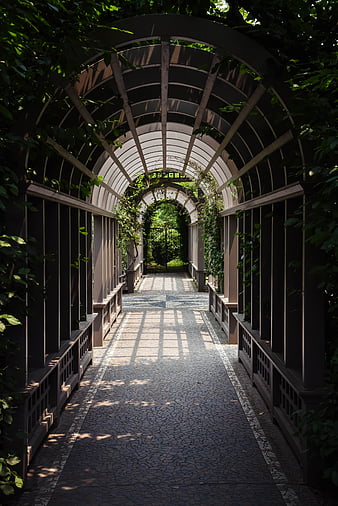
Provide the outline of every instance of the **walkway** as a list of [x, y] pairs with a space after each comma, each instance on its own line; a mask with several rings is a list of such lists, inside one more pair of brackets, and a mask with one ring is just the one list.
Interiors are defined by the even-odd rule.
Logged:
[[[296, 463], [236, 359], [236, 347], [222, 343], [224, 336], [214, 324], [207, 310], [207, 294], [194, 292], [191, 280], [183, 275], [152, 275], [143, 278], [138, 292], [124, 297], [124, 313], [102, 349], [96, 349], [94, 364], [85, 375], [80, 389], [74, 394], [59, 423], [38, 454], [32, 467], [27, 489], [19, 505], [84, 506], [170, 506], [232, 506], [317, 505], [316, 501], [308, 489], [301, 484], [300, 473]], [[268, 442], [265, 433], [271, 438], [273, 446]]]

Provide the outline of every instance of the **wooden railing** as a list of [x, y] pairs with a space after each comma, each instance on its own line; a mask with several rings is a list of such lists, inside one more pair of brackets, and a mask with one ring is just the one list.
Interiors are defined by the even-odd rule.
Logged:
[[192, 278], [196, 284], [198, 292], [199, 291], [205, 291], [206, 289], [205, 275], [205, 271], [203, 270], [199, 270], [193, 263], [189, 261], [189, 264], [188, 269], [190, 274]]
[[80, 380], [84, 372], [92, 360], [93, 326], [96, 314], [88, 316], [87, 321], [80, 323], [80, 328], [72, 333], [71, 339], [63, 342], [59, 351], [48, 356], [46, 362], [46, 367], [35, 371], [31, 376], [24, 392], [25, 400], [25, 411], [26, 431], [28, 439], [27, 452], [27, 466], [28, 466], [37, 449], [53, 424], [57, 420], [64, 405], [70, 395], [79, 385]]
[[122, 292], [124, 284], [120, 283], [102, 302], [93, 302], [94, 310], [97, 314], [94, 326], [94, 335], [93, 346], [102, 346], [104, 339], [111, 328], [122, 308]]
[[239, 359], [247, 371], [252, 381], [264, 400], [271, 414], [272, 418], [276, 421], [303, 467], [305, 478], [311, 481], [314, 470], [313, 462], [310, 462], [306, 442], [301, 435], [300, 413], [305, 413], [317, 404], [322, 392], [304, 388], [300, 375], [286, 367], [279, 355], [271, 351], [270, 343], [260, 339], [259, 333], [251, 329], [244, 319], [243, 315], [235, 314], [238, 324], [238, 353]]
[[144, 264], [141, 260], [133, 269], [128, 269], [126, 273], [126, 287], [125, 287], [128, 292], [129, 293], [133, 293], [135, 288], [141, 279], [143, 275], [144, 268]]
[[214, 314], [215, 318], [219, 323], [221, 327], [224, 331], [228, 339], [229, 344], [237, 344], [237, 323], [234, 317], [234, 313], [237, 309], [237, 303], [229, 303], [227, 299], [224, 298], [223, 294], [217, 293], [216, 289], [212, 284], [208, 283], [209, 301], [209, 310]]

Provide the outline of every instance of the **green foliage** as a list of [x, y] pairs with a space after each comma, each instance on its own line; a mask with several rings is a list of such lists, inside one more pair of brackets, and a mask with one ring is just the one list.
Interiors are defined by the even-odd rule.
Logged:
[[224, 254], [221, 242], [222, 238], [221, 233], [222, 222], [219, 213], [222, 209], [223, 203], [217, 191], [217, 185], [215, 180], [210, 174], [206, 174], [201, 170], [194, 182], [197, 188], [202, 188], [204, 193], [198, 205], [203, 229], [205, 267], [206, 275], [211, 275], [216, 283], [219, 290], [223, 290], [224, 270]]
[[14, 494], [16, 488], [23, 488], [23, 478], [19, 477], [16, 471], [11, 469], [21, 461], [14, 455], [10, 454], [5, 457], [0, 457], [0, 491], [6, 496]]
[[242, 232], [238, 232], [237, 235], [239, 238], [239, 242], [240, 260], [237, 265], [237, 268], [242, 270], [243, 274], [243, 286], [251, 286], [252, 280], [252, 275], [259, 275], [259, 258], [254, 255], [254, 253], [259, 246], [260, 242], [261, 226], [260, 224], [255, 224], [254, 231], [253, 233]]
[[224, 255], [221, 243], [221, 226], [222, 222], [219, 215], [219, 209], [215, 201], [208, 199], [203, 206], [203, 211], [202, 215], [204, 236], [204, 246], [205, 268], [206, 274], [212, 276], [217, 279], [219, 289], [222, 289], [222, 282], [224, 278]]
[[216, 128], [209, 125], [201, 125], [200, 127], [196, 129], [193, 133], [195, 135], [199, 135], [203, 136], [204, 135], [208, 135], [214, 138], [220, 142], [222, 139], [222, 135]]
[[[306, 52], [300, 57], [289, 59], [289, 82], [296, 99], [296, 109], [299, 132], [304, 141], [312, 148], [312, 156], [308, 158], [305, 169], [306, 189], [308, 199], [306, 210], [307, 219], [305, 225], [297, 214], [295, 218], [295, 226], [304, 227], [307, 240], [320, 251], [319, 261], [313, 270], [326, 299], [326, 359], [328, 391], [317, 410], [306, 415], [305, 434], [311, 448], [320, 460], [323, 471], [324, 480], [338, 488], [338, 429], [336, 420], [338, 419], [338, 242], [338, 212], [337, 208], [338, 194], [337, 137], [338, 100], [337, 87], [338, 73], [336, 64], [337, 54], [334, 49], [333, 34], [329, 28], [333, 21], [332, 16], [337, 6], [324, 1], [312, 6], [312, 31], [310, 40], [300, 42]], [[304, 32], [310, 32], [310, 25], [308, 21], [303, 28]], [[327, 32], [323, 34], [324, 23], [327, 23]]]
[[180, 251], [180, 235], [178, 230], [173, 229], [169, 229], [164, 225], [162, 229], [152, 229], [149, 239], [152, 247], [152, 258], [157, 264], [162, 265], [166, 265], [170, 261], [179, 257]]
[[147, 227], [147, 246], [148, 244], [147, 258], [150, 262], [152, 260], [161, 265], [165, 265], [173, 259], [178, 259], [181, 255], [181, 246], [180, 219], [180, 210], [176, 205], [170, 202], [164, 201], [154, 205], [148, 210]]
[[80, 184], [69, 183], [69, 181], [64, 179], [51, 179], [47, 177], [44, 178], [44, 182], [46, 186], [58, 191], [65, 193], [76, 192], [80, 197], [84, 199], [91, 195], [92, 190], [94, 186], [99, 186], [101, 181], [103, 181], [103, 177], [99, 176], [92, 179], [87, 179], [83, 178]]
[[17, 401], [14, 391], [16, 384], [16, 370], [10, 367], [18, 350], [9, 338], [8, 333], [12, 327], [21, 325], [21, 320], [25, 315], [25, 297], [28, 280], [34, 281], [33, 275], [27, 264], [26, 257], [29, 247], [21, 237], [5, 234], [1, 234], [0, 239], [0, 355], [0, 435], [2, 443], [0, 447], [0, 491], [6, 495], [14, 493], [14, 488], [22, 488], [22, 481], [11, 467], [16, 465], [20, 460], [9, 454], [2, 444], [8, 440], [8, 430], [13, 421], [13, 409]]
[[[335, 487], [338, 487], [338, 461], [337, 457], [338, 439], [338, 422], [337, 418], [338, 406], [338, 399], [336, 394], [331, 389], [325, 396], [325, 402], [320, 409], [310, 411], [305, 414], [301, 412], [300, 421], [300, 432], [306, 437], [308, 445], [312, 450], [319, 466], [323, 471], [323, 479]], [[338, 362], [338, 355], [336, 359]]]
[[[96, 136], [112, 125], [105, 124], [89, 125], [81, 131], [68, 132], [64, 129], [53, 129], [51, 124], [46, 126], [45, 130], [35, 131], [34, 121], [28, 122], [27, 118], [34, 110], [38, 112], [54, 94], [57, 86], [56, 76], [74, 81], [82, 68], [82, 63], [91, 51], [107, 50], [97, 46], [90, 36], [99, 24], [113, 18], [117, 8], [107, 0], [96, 2], [89, 0], [81, 0], [77, 2], [65, 2], [61, 0], [37, 0], [33, 2], [26, 0], [2, 0], [0, 7], [0, 42], [1, 46], [0, 77], [1, 88], [0, 105], [0, 427], [2, 444], [0, 448], [0, 489], [4, 495], [12, 494], [16, 488], [22, 488], [22, 481], [13, 468], [20, 460], [7, 452], [6, 447], [10, 447], [9, 428], [12, 422], [13, 410], [18, 401], [14, 393], [16, 387], [18, 368], [14, 365], [18, 350], [10, 338], [14, 328], [26, 317], [26, 300], [27, 288], [34, 285], [34, 242], [23, 238], [18, 222], [18, 231], [14, 234], [12, 216], [25, 216], [24, 192], [26, 175], [30, 180], [38, 171], [33, 165], [24, 173], [22, 156], [29, 148], [34, 162], [34, 153], [52, 151], [42, 143], [49, 133], [59, 138], [67, 138], [67, 144], [74, 144], [81, 138], [95, 143]], [[93, 184], [98, 184], [98, 180], [86, 181], [82, 184], [66, 190], [78, 192], [83, 199], [88, 195]], [[62, 182], [53, 181], [51, 187], [63, 191]]]
[[151, 215], [151, 222], [153, 227], [158, 227], [177, 228], [179, 224], [179, 212], [178, 207], [174, 204], [167, 201], [163, 201], [156, 205]]
[[[135, 193], [130, 191], [129, 194], [124, 195], [120, 200], [118, 205], [115, 210], [116, 217], [119, 225], [119, 231], [117, 239], [117, 247], [120, 249], [122, 257], [122, 264], [124, 269], [128, 269], [130, 265], [128, 265], [128, 250], [132, 244], [136, 249], [140, 242], [141, 225], [139, 219], [139, 215], [140, 205], [136, 197], [138, 193], [137, 190]], [[134, 259], [132, 259], [131, 264], [133, 263]]]
[[120, 7], [120, 14], [123, 12], [124, 17], [136, 15], [159, 13], [178, 14], [201, 16], [206, 15], [210, 9], [214, 8], [214, 2], [210, 0], [177, 0], [173, 2], [169, 0], [118, 0], [113, 3]]
[[[295, 121], [295, 128], [302, 140], [307, 158], [305, 166], [298, 165], [295, 169], [303, 180], [307, 199], [306, 210], [301, 209], [292, 219], [288, 220], [287, 226], [295, 226], [304, 231], [308, 241], [320, 251], [319, 260], [313, 271], [326, 298], [326, 359], [328, 392], [317, 410], [306, 415], [305, 434], [313, 451], [321, 460], [325, 480], [337, 487], [337, 469], [338, 455], [337, 426], [335, 421], [338, 417], [338, 250], [338, 218], [337, 203], [338, 199], [337, 136], [338, 101], [337, 86], [338, 77], [337, 64], [337, 36], [336, 25], [338, 14], [338, 4], [329, 0], [319, 0], [313, 3], [306, 0], [228, 0], [229, 8], [224, 16], [227, 23], [246, 33], [267, 48], [281, 62], [286, 72], [283, 77], [292, 91], [292, 115]], [[243, 243], [249, 251], [242, 251], [242, 261], [244, 269], [249, 257], [252, 239], [243, 237]], [[303, 211], [308, 219], [303, 221]], [[252, 278], [249, 268], [247, 277]]]

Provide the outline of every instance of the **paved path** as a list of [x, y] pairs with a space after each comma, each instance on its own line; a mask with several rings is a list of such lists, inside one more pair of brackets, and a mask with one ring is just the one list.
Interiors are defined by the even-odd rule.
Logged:
[[[301, 483], [299, 470], [277, 430], [271, 423], [265, 409], [236, 360], [236, 347], [224, 344], [224, 335], [218, 330], [207, 310], [207, 294], [194, 292], [192, 281], [183, 275], [166, 274], [144, 277], [137, 293], [124, 296], [124, 313], [103, 347], [95, 350], [94, 364], [85, 374], [81, 387], [72, 397], [58, 425], [49, 437], [33, 463], [26, 491], [19, 502], [20, 505], [82, 506], [86, 505], [109, 506], [250, 506], [317, 505], [312, 495]], [[269, 443], [263, 430], [264, 424], [274, 443]], [[288, 465], [283, 469], [280, 459]]]

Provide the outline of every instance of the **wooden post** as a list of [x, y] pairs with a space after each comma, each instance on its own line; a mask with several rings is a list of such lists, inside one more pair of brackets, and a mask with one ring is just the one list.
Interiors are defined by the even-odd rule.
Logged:
[[260, 273], [260, 309], [259, 322], [260, 338], [270, 342], [271, 336], [271, 259], [271, 206], [265, 206], [261, 208], [261, 229], [260, 252], [260, 265], [259, 269]]
[[279, 353], [283, 353], [284, 339], [284, 299], [283, 295], [284, 291], [284, 272], [285, 268], [284, 253], [284, 236], [285, 232], [284, 227], [284, 210], [285, 204], [282, 202], [273, 204], [272, 213], [271, 261], [271, 347], [272, 351]]
[[[287, 367], [297, 370], [301, 373], [302, 365], [302, 268], [301, 264], [302, 260], [302, 236], [299, 229], [297, 229], [293, 226], [285, 226], [285, 268], [284, 291], [284, 360]], [[301, 199], [291, 199], [286, 201], [285, 206], [286, 213], [284, 219], [293, 218], [295, 212], [299, 210], [302, 203]]]
[[259, 242], [254, 238], [257, 231], [256, 227], [260, 226], [260, 212], [259, 208], [256, 208], [251, 211], [251, 229], [252, 243], [251, 256], [251, 323], [252, 329], [259, 329], [260, 303], [260, 286], [259, 267], [260, 249]]
[[44, 263], [45, 251], [44, 222], [44, 203], [43, 199], [30, 197], [29, 202], [37, 212], [28, 211], [27, 236], [35, 239], [34, 248], [34, 258], [30, 259], [30, 267], [34, 270], [35, 280], [37, 285], [34, 284], [28, 287], [28, 369], [38, 369], [45, 366], [46, 345], [45, 324], [45, 299], [43, 289], [45, 282], [45, 267]]
[[60, 231], [60, 267], [60, 312], [62, 315], [60, 322], [60, 330], [61, 340], [65, 340], [69, 339], [71, 332], [71, 300], [70, 296], [71, 290], [71, 280], [70, 271], [71, 267], [70, 242], [70, 208], [65, 205], [60, 205], [60, 222], [62, 223], [62, 227]]
[[60, 236], [60, 215], [59, 204], [49, 201], [45, 201], [45, 273], [46, 315], [46, 353], [56, 352], [60, 346], [60, 281], [60, 246], [59, 242]]

